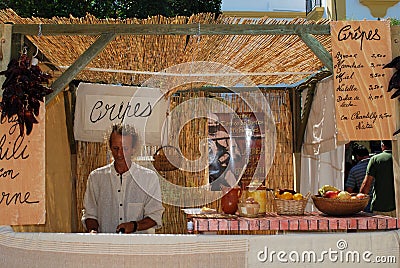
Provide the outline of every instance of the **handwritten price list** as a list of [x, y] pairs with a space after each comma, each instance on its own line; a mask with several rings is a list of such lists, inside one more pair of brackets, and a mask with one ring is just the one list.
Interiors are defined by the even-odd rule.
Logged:
[[14, 225], [45, 224], [45, 141], [44, 118], [45, 110], [41, 104], [40, 115], [38, 118], [39, 124], [35, 124], [31, 134], [28, 136], [20, 136], [19, 127], [17, 117], [9, 118], [3, 118], [0, 123], [0, 216], [0, 225]]
[[391, 52], [390, 25], [388, 21], [338, 21], [331, 23], [332, 53], [334, 72], [334, 83], [336, 115], [336, 120], [338, 132], [338, 140], [342, 141], [355, 140], [372, 140], [391, 139], [394, 128], [394, 101], [390, 99], [390, 95], [386, 92], [393, 70], [389, 69], [383, 69], [383, 66], [391, 61]]

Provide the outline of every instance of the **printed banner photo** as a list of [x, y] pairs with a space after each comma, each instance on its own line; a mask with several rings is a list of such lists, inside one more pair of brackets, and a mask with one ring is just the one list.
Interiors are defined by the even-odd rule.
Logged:
[[231, 187], [237, 182], [241, 182], [243, 187], [247, 186], [253, 179], [263, 182], [266, 176], [265, 149], [265, 130], [264, 113], [244, 112], [238, 112], [236, 117], [229, 113], [213, 113], [208, 121], [209, 173], [209, 182], [211, 185], [211, 190], [218, 191], [222, 186]]

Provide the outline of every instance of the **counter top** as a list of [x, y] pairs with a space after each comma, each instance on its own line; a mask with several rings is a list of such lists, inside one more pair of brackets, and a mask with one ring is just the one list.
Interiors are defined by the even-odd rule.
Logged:
[[263, 231], [267, 230], [278, 231], [336, 231], [341, 230], [345, 231], [358, 230], [367, 230], [371, 231], [378, 230], [390, 230], [399, 229], [400, 223], [399, 219], [387, 216], [377, 215], [361, 212], [347, 217], [333, 216], [329, 216], [316, 212], [295, 216], [279, 215], [275, 213], [268, 213], [264, 216], [253, 218], [240, 217], [214, 218], [212, 216], [204, 217], [197, 215], [186, 215], [193, 220], [194, 233], [224, 231]]
[[400, 257], [399, 240], [400, 230], [367, 232], [359, 233], [355, 232], [343, 234], [339, 232], [319, 233], [314, 232], [302, 233], [292, 233], [288, 235], [218, 235], [128, 234], [50, 233], [16, 232], [9, 226], [0, 226], [0, 267], [61, 267], [70, 268], [83, 267], [87, 268], [108, 267], [150, 267], [154, 268], [175, 267], [213, 268], [228, 267], [233, 268], [252, 267], [262, 267], [287, 268], [293, 263], [293, 267], [316, 268], [338, 268], [371, 267], [398, 268]]

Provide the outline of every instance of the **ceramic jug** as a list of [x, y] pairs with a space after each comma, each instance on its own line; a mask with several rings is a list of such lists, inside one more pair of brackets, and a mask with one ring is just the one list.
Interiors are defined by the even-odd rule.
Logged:
[[234, 188], [222, 186], [221, 190], [222, 190], [223, 195], [221, 199], [221, 207], [223, 212], [227, 214], [235, 214], [238, 208], [239, 199], [241, 195], [242, 191], [239, 187], [232, 187]]

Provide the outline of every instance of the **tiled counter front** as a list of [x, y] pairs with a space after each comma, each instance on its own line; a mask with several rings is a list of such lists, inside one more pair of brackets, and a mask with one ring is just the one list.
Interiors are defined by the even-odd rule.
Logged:
[[240, 217], [230, 218], [205, 218], [194, 215], [187, 215], [192, 219], [195, 233], [223, 231], [264, 231], [268, 230], [275, 231], [336, 231], [340, 230], [345, 231], [367, 230], [371, 231], [378, 230], [388, 230], [399, 229], [400, 223], [398, 219], [386, 216], [377, 215], [373, 215], [365, 213], [360, 213], [347, 217], [342, 217], [328, 216], [318, 213], [309, 213], [299, 216], [288, 216], [278, 215], [274, 213], [269, 213], [263, 217], [253, 218]]

